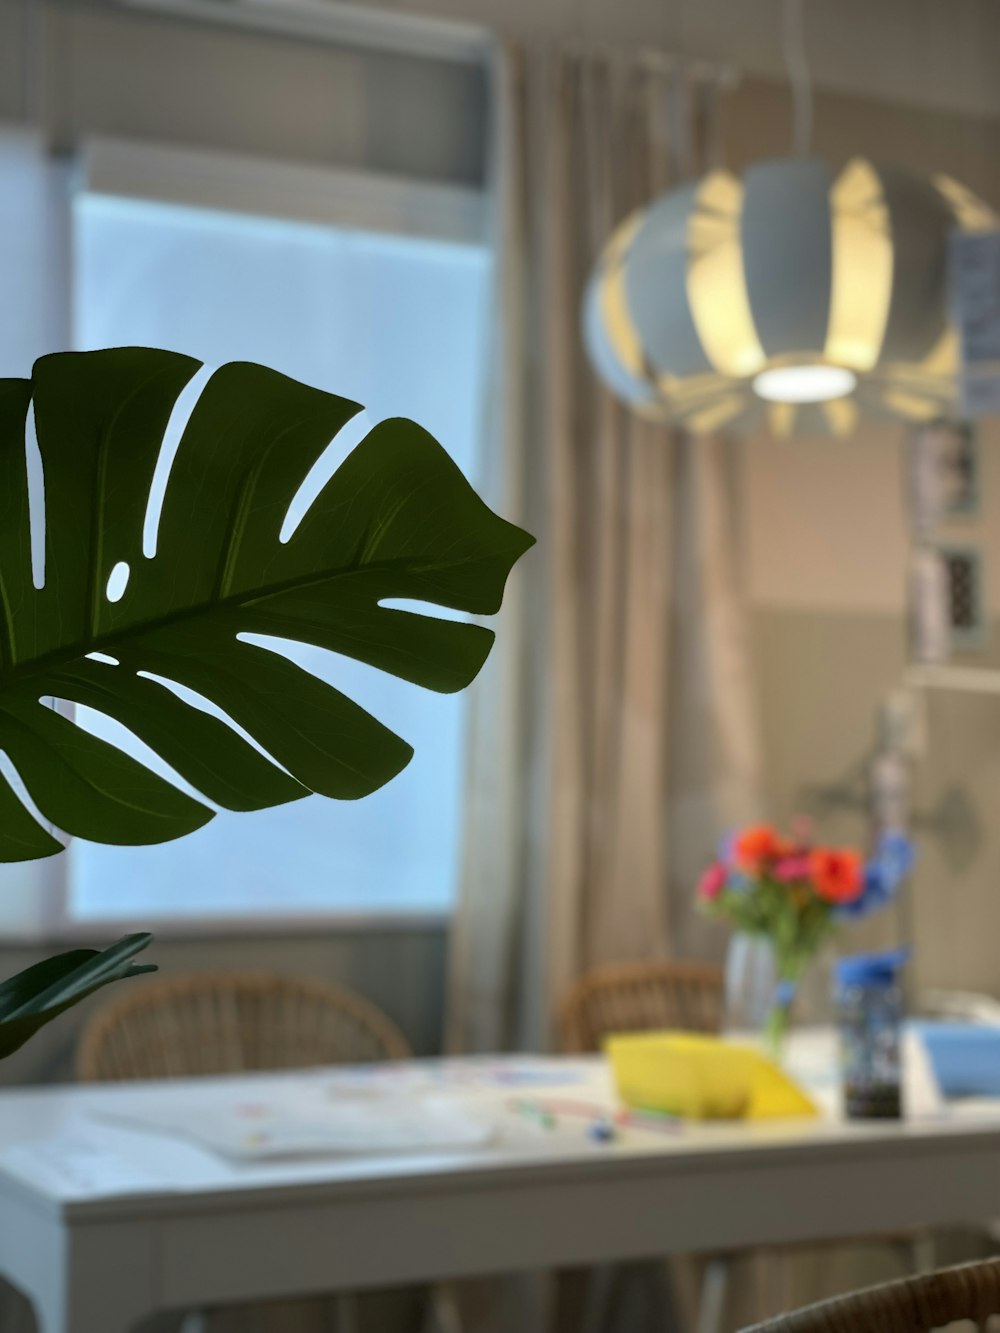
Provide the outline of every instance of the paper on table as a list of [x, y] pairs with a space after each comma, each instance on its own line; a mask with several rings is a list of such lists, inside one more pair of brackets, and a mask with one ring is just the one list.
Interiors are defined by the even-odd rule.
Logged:
[[385, 1094], [402, 1089], [416, 1089], [422, 1091], [483, 1091], [512, 1088], [556, 1089], [584, 1084], [593, 1080], [596, 1068], [604, 1068], [596, 1057], [585, 1057], [577, 1061], [527, 1056], [475, 1056], [428, 1061], [382, 1062], [314, 1071], [314, 1075], [329, 1080], [332, 1089], [371, 1089]]
[[80, 1134], [9, 1145], [0, 1152], [0, 1171], [16, 1176], [46, 1194], [61, 1199], [157, 1192], [171, 1188], [170, 1180], [134, 1162], [113, 1147], [93, 1142]]
[[342, 1091], [331, 1097], [328, 1089], [310, 1080], [249, 1094], [225, 1087], [186, 1088], [151, 1105], [146, 1098], [95, 1113], [99, 1118], [192, 1140], [229, 1159], [256, 1161], [294, 1156], [402, 1154], [474, 1149], [485, 1145], [495, 1136], [495, 1118], [479, 1110], [474, 1113], [457, 1098], [435, 1094], [405, 1097], [381, 1097], [368, 1092], [354, 1097]]

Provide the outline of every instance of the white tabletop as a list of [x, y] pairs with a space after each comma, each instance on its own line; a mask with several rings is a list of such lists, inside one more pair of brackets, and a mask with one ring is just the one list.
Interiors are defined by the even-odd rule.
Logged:
[[[864, 1143], [877, 1152], [897, 1143], [947, 1136], [1000, 1134], [1000, 1102], [980, 1101], [970, 1108], [948, 1107], [940, 1099], [919, 1046], [907, 1050], [909, 1114], [904, 1122], [845, 1122], [839, 1114], [833, 1034], [811, 1031], [793, 1036], [788, 1065], [824, 1111], [819, 1119], [619, 1126], [610, 1144], [593, 1140], [593, 1121], [618, 1106], [608, 1068], [602, 1059], [489, 1058], [408, 1062], [404, 1064], [204, 1079], [15, 1090], [0, 1093], [0, 1178], [6, 1187], [31, 1194], [40, 1206], [68, 1214], [112, 1216], [174, 1211], [183, 1195], [183, 1208], [233, 1192], [350, 1188], [440, 1177], [471, 1177], [480, 1173], [605, 1168], [624, 1171], [653, 1157], [685, 1161], [753, 1152], [784, 1157], [845, 1148], [856, 1154]], [[272, 1098], [322, 1098], [363, 1108], [387, 1099], [405, 1105], [436, 1094], [495, 1124], [495, 1133], [486, 1143], [417, 1151], [318, 1153], [235, 1161], [196, 1141], [205, 1107], [243, 1102], [250, 1113]], [[142, 1117], [163, 1118], [171, 1107], [174, 1122], [190, 1121], [192, 1136], [141, 1126]], [[525, 1111], [525, 1103], [553, 1109], [552, 1123]]]
[[[496, 1059], [418, 1062], [365, 1070], [326, 1070], [214, 1080], [22, 1090], [0, 1093], [0, 1271], [35, 1297], [47, 1333], [115, 1333], [155, 1310], [529, 1268], [582, 1264], [673, 1252], [700, 1252], [988, 1221], [1000, 1214], [1000, 1101], [964, 1109], [942, 1106], [920, 1053], [908, 1051], [910, 1116], [902, 1122], [847, 1123], [838, 1116], [833, 1040], [825, 1034], [801, 1034], [790, 1049], [790, 1066], [825, 1110], [820, 1118], [748, 1123], [659, 1124], [650, 1128], [627, 1126], [607, 1144], [590, 1137], [594, 1117], [616, 1107], [608, 1070], [601, 1060]], [[246, 1109], [251, 1130], [258, 1108], [284, 1098], [324, 1105], [387, 1100], [418, 1113], [422, 1098], [442, 1097], [495, 1128], [488, 1141], [418, 1152], [347, 1153], [239, 1161], [198, 1141], [211, 1116], [204, 1099]], [[175, 1118], [188, 1099], [188, 1135], [138, 1127], [143, 1116]], [[556, 1108], [550, 1123], [523, 1103]], [[53, 1264], [66, 1280], [53, 1286]]]

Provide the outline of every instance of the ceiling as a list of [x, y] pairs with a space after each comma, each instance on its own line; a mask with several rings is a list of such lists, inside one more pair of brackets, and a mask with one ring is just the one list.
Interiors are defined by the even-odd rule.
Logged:
[[[1000, 5], [994, 0], [804, 0], [807, 49], [816, 85], [833, 90], [970, 114], [1000, 116]], [[782, 0], [373, 0], [394, 12], [428, 13], [475, 22], [510, 33], [572, 38], [626, 45], [649, 44], [729, 63], [752, 75], [785, 77], [780, 45]]]

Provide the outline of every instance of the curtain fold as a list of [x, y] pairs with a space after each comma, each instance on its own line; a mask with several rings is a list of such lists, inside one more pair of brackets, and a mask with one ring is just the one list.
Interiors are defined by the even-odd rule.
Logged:
[[474, 690], [463, 883], [452, 938], [448, 1042], [455, 1051], [549, 1046], [559, 998], [575, 977], [600, 962], [717, 953], [722, 946], [688, 908], [698, 869], [726, 825], [754, 813], [759, 767], [749, 640], [741, 570], [735, 454], [725, 440], [685, 438], [633, 416], [599, 386], [587, 363], [580, 336], [580, 306], [585, 279], [615, 222], [679, 180], [679, 171], [714, 140], [714, 100], [678, 70], [629, 57], [508, 47], [501, 49], [495, 67], [498, 326], [488, 432], [488, 499], [539, 539], [513, 577], [493, 656]]

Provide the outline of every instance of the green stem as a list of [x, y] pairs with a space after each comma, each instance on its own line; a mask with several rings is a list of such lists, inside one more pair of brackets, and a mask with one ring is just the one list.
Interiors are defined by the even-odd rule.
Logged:
[[764, 1047], [773, 1060], [779, 1061], [790, 1024], [791, 1002], [776, 998], [769, 1011], [765, 1023], [763, 1034]]
[[780, 1058], [790, 1025], [791, 1011], [799, 981], [812, 955], [798, 950], [776, 951], [778, 979], [773, 1003], [765, 1021], [763, 1036], [765, 1047], [769, 1055], [777, 1062]]

